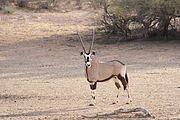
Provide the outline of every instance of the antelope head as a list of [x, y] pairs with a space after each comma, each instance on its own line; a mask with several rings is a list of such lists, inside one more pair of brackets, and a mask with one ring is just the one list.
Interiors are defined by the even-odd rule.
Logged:
[[84, 56], [85, 65], [88, 67], [91, 67], [91, 64], [92, 58], [95, 54], [94, 50], [93, 52], [92, 49], [93, 45], [95, 36], [95, 31], [93, 28], [93, 35], [92, 42], [90, 46], [89, 51], [87, 52], [81, 37], [78, 32], [78, 35], [80, 40], [83, 50], [80, 54]]

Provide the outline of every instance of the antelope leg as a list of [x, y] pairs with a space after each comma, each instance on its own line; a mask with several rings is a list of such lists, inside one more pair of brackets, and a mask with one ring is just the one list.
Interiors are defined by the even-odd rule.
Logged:
[[114, 78], [113, 78], [115, 83], [115, 87], [116, 86], [118, 91], [117, 92], [117, 93], [116, 100], [117, 98], [116, 102], [115, 102], [112, 104], [118, 103], [119, 99], [119, 94], [121, 85], [120, 87], [120, 82], [116, 77]]
[[96, 93], [96, 88], [97, 82], [93, 83], [90, 83], [91, 93], [92, 99], [92, 103], [88, 105], [91, 106], [95, 106], [96, 102], [95, 98], [96, 99], [95, 95]]

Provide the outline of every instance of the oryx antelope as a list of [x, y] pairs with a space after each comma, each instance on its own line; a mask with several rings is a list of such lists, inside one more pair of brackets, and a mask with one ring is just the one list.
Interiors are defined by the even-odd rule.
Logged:
[[80, 54], [84, 56], [85, 66], [85, 70], [87, 81], [89, 82], [91, 90], [92, 90], [92, 95], [93, 103], [89, 105], [91, 106], [95, 105], [95, 94], [97, 82], [103, 82], [111, 79], [112, 78], [114, 79], [115, 85], [117, 88], [118, 89], [117, 100], [116, 102], [118, 102], [119, 92], [120, 86], [121, 88], [120, 84], [121, 82], [125, 91], [126, 89], [128, 96], [128, 98], [130, 98], [129, 93], [127, 88], [128, 86], [128, 78], [127, 74], [126, 65], [121, 62], [117, 60], [113, 60], [108, 62], [101, 62], [97, 60], [95, 56], [95, 52], [93, 51], [92, 50], [93, 45], [95, 37], [95, 31], [93, 28], [93, 35], [92, 42], [90, 46], [89, 51], [86, 51], [86, 49], [82, 40], [81, 36], [77, 33], [79, 37], [83, 50], [84, 51]]

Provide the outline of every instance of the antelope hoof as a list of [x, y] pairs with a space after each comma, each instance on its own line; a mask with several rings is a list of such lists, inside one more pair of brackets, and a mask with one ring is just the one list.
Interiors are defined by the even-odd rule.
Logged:
[[93, 103], [89, 104], [89, 106], [96, 106], [94, 105], [96, 104]]
[[117, 104], [118, 104], [118, 101], [114, 102], [113, 101], [112, 105]]
[[129, 104], [133, 101], [131, 100], [127, 102], [125, 103], [128, 104]]
[[113, 102], [112, 105], [116, 104], [116, 102]]
[[132, 101], [133, 100], [129, 100], [126, 104], [130, 104]]

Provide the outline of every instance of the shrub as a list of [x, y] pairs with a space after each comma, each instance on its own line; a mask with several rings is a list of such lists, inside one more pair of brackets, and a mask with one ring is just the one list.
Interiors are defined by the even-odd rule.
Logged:
[[9, 6], [4, 6], [6, 7], [2, 8], [2, 10], [4, 13], [5, 14], [11, 14], [15, 12], [15, 10], [12, 6], [8, 5]]
[[17, 3], [18, 8], [19, 7], [26, 8], [28, 7], [28, 0], [18, 0]]
[[101, 8], [103, 4], [105, 1], [106, 0], [89, 0], [89, 1], [91, 4], [92, 8], [97, 9]]
[[171, 30], [176, 30], [176, 26], [172, 25], [172, 20], [178, 17], [180, 17], [179, 12], [179, 8], [180, 4], [179, 0], [170, 0], [172, 1], [166, 0], [114, 0], [109, 3], [104, 4], [104, 13], [102, 23], [107, 31], [110, 33], [116, 33], [120, 34], [126, 38], [131, 35], [133, 31], [131, 30], [130, 26], [131, 22], [139, 24], [140, 28], [138, 27], [142, 32], [142, 36], [149, 37], [150, 33], [156, 33], [156, 35], [160, 35], [166, 37], [168, 37], [168, 31]]

